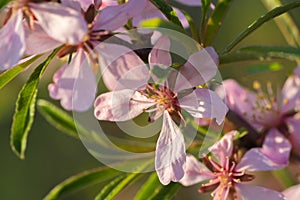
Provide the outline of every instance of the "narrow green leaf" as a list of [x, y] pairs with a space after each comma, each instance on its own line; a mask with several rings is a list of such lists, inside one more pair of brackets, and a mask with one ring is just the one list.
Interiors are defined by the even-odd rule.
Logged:
[[184, 33], [184, 29], [183, 29], [179, 26], [171, 22], [163, 20], [163, 19], [158, 18], [154, 18], [154, 19], [145, 20], [142, 22], [141, 22], [140, 26], [144, 28], [163, 28], [172, 30], [177, 31], [183, 33]]
[[231, 42], [228, 44], [222, 53], [223, 54], [227, 53], [230, 51], [238, 44], [250, 34], [261, 26], [265, 23], [274, 18], [295, 8], [300, 7], [300, 0], [280, 6], [273, 9], [267, 13], [256, 20], [251, 24], [243, 31]]
[[201, 28], [200, 33], [201, 42], [203, 42], [203, 39], [206, 27], [208, 15], [209, 7], [210, 9], [211, 0], [201, 0], [202, 5], [201, 8], [201, 13], [202, 11], [201, 15], [200, 28]]
[[27, 137], [32, 125], [34, 119], [35, 107], [37, 93], [37, 89], [39, 81], [44, 71], [58, 51], [58, 49], [52, 52], [44, 62], [39, 65], [31, 75], [29, 79], [22, 88], [19, 94], [17, 99], [15, 113], [13, 119], [11, 130], [11, 148], [21, 159], [25, 159], [25, 153], [27, 142]]
[[233, 0], [221, 0], [217, 3], [216, 7], [208, 21], [204, 36], [203, 42], [205, 46], [208, 46], [212, 44], [222, 24], [222, 22], [227, 12], [232, 4]]
[[0, 9], [1, 9], [12, 0], [1, 0], [0, 3]]
[[65, 133], [69, 135], [78, 139], [79, 139], [78, 133], [73, 119], [68, 113], [51, 103], [45, 100], [38, 100], [37, 105], [38, 110], [42, 115], [52, 126]]
[[248, 74], [254, 74], [266, 72], [278, 71], [284, 68], [283, 64], [282, 64], [278, 62], [274, 62], [272, 63], [267, 64], [259, 63], [261, 64], [251, 65], [246, 67], [245, 72]]
[[176, 13], [172, 7], [167, 3], [163, 0], [151, 0], [152, 3], [166, 16], [166, 18], [175, 24], [183, 29], [182, 25]]
[[192, 34], [192, 38], [198, 42], [200, 42], [200, 40], [198, 30], [195, 24], [193, 19], [189, 13], [183, 10], [181, 10], [182, 12], [185, 16], [189, 24], [190, 29]]
[[296, 61], [300, 60], [300, 48], [293, 47], [287, 46], [249, 46], [227, 54], [223, 55], [220, 56], [220, 64], [222, 65], [230, 63], [238, 62], [255, 61], [255, 60], [260, 61], [269, 61], [273, 59], [287, 59], [292, 61]]
[[294, 177], [293, 176], [288, 169], [289, 168], [282, 168], [284, 169], [277, 170], [273, 170], [272, 173], [281, 185], [285, 188], [286, 188], [290, 187], [296, 184], [295, 181]]
[[149, 162], [147, 162], [141, 166], [138, 167], [134, 172], [129, 174], [123, 178], [118, 178], [115, 181], [111, 182], [109, 186], [100, 191], [100, 193], [96, 196], [95, 200], [111, 200], [123, 190], [127, 185], [131, 183], [131, 181], [138, 177], [143, 170], [151, 163]]
[[0, 89], [1, 89], [17, 76], [19, 74], [31, 64], [41, 56], [42, 55], [38, 55], [31, 58], [23, 63], [20, 64], [0, 74]]
[[156, 173], [155, 171], [154, 173], [152, 173], [148, 179], [143, 185], [136, 195], [134, 199], [135, 200], [141, 200], [150, 199], [158, 193], [162, 188], [163, 187], [161, 183], [160, 183]]
[[73, 176], [67, 179], [52, 189], [43, 200], [53, 200], [57, 199], [63, 195], [73, 191], [75, 191], [79, 189], [82, 189], [90, 185], [99, 183], [107, 181], [123, 173], [123, 172], [110, 168], [106, 167], [102, 167], [95, 169], [86, 171], [79, 174]]
[[126, 176], [122, 175], [120, 176], [119, 176], [111, 181], [110, 183], [106, 184], [106, 185], [101, 191], [95, 198], [95, 200], [102, 200], [107, 199], [105, 198], [109, 195], [110, 191], [111, 191], [122, 181], [123, 181]]
[[143, 185], [136, 195], [134, 199], [135, 200], [169, 200], [173, 198], [176, 194], [180, 187], [180, 184], [175, 183], [171, 183], [167, 186], [163, 186], [160, 182], [157, 176], [156, 172], [155, 172], [151, 174], [147, 181]]
[[[290, 16], [287, 12], [279, 17], [274, 19], [283, 36], [286, 40], [288, 44], [295, 47], [300, 45], [300, 35], [299, 30], [291, 15]], [[261, 0], [265, 7], [269, 10], [273, 9], [275, 7], [281, 6], [282, 4], [280, 0]]]

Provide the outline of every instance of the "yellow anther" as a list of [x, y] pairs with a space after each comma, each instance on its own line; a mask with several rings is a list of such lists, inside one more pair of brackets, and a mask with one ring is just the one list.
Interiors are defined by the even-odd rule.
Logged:
[[259, 82], [258, 81], [254, 81], [253, 83], [253, 87], [256, 91], [257, 90], [261, 89], [261, 86]]

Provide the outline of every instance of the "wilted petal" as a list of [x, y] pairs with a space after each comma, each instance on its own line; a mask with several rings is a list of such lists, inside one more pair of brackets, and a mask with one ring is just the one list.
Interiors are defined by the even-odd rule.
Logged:
[[212, 146], [209, 149], [212, 153], [220, 162], [221, 166], [225, 166], [226, 161], [226, 157], [231, 157], [233, 150], [233, 144], [234, 136], [236, 135], [237, 131], [231, 131], [226, 134], [217, 142]]
[[184, 109], [190, 113], [193, 117], [198, 118], [215, 118], [217, 123], [220, 124], [224, 121], [226, 113], [227, 113], [228, 109], [227, 107], [218, 95], [214, 92], [208, 89], [198, 88], [191, 93], [179, 99], [180, 107]]
[[252, 185], [235, 183], [235, 188], [238, 194], [239, 199], [247, 200], [251, 200], [255, 199], [260, 200], [266, 199], [264, 200], [282, 200], [286, 199], [282, 193], [262, 187]]
[[217, 71], [217, 66], [215, 60], [216, 59], [215, 54], [213, 55], [210, 54], [211, 50], [211, 47], [208, 52], [205, 48], [191, 55], [186, 63], [181, 67], [180, 67], [178, 76], [176, 82], [175, 87], [175, 91], [178, 91], [189, 88], [204, 84], [215, 76]]
[[287, 189], [282, 192], [284, 196], [285, 196], [287, 200], [299, 200], [300, 198], [300, 184], [293, 186]]
[[283, 113], [288, 112], [294, 109], [296, 109], [296, 107], [300, 107], [300, 76], [296, 75], [298, 74], [293, 74], [287, 79], [283, 87], [282, 92], [282, 97], [283, 103], [281, 111]]
[[0, 39], [1, 37], [0, 50], [1, 54], [0, 55], [0, 71], [5, 70], [14, 66], [22, 57], [25, 51], [25, 40], [24, 35], [25, 35], [23, 26], [22, 22], [23, 18], [22, 10], [18, 10], [16, 14], [12, 16], [12, 17], [8, 22], [0, 31]]
[[61, 100], [61, 105], [67, 110], [84, 111], [88, 109], [93, 103], [95, 97], [97, 85], [94, 75], [88, 63], [87, 62], [85, 54], [81, 48], [78, 52], [69, 65], [66, 65], [56, 73], [53, 79], [54, 83], [49, 85], [48, 89], [52, 98]]
[[38, 4], [30, 3], [30, 7], [32, 12], [33, 12], [39, 23], [44, 30], [49, 36], [54, 38], [54, 39], [63, 43], [67, 43], [73, 45], [75, 45], [83, 41], [88, 32], [88, 28], [84, 18], [81, 13], [73, 9], [54, 2], [48, 2], [46, 3], [40, 3]]
[[55, 40], [46, 33], [38, 23], [35, 23], [34, 26], [34, 30], [31, 30], [26, 23], [24, 27], [25, 33], [26, 49], [26, 53], [29, 54], [39, 54], [47, 52], [56, 48], [61, 45], [62, 45], [62, 43]]
[[264, 141], [262, 148], [253, 148], [248, 151], [243, 157], [238, 165], [237, 164], [236, 170], [260, 171], [273, 170], [277, 170], [285, 167], [288, 165], [291, 146], [290, 142], [276, 129], [271, 129], [267, 135]]
[[155, 168], [157, 172], [160, 182], [164, 185], [170, 184], [170, 181], [177, 182], [184, 176], [184, 171], [183, 167], [186, 161], [186, 157], [185, 148], [184, 138], [179, 128], [171, 118], [168, 112], [164, 111], [163, 119], [163, 123], [161, 132], [157, 142], [156, 150], [155, 163]]
[[149, 100], [144, 96], [139, 93], [129, 89], [125, 89], [123, 90], [115, 91], [102, 94], [96, 98], [94, 105], [94, 114], [98, 120], [119, 121], [126, 121], [132, 119], [142, 113], [146, 109], [151, 106], [155, 104], [155, 103]]
[[193, 156], [191, 155], [187, 155], [186, 158], [186, 160], [184, 176], [179, 182], [183, 185], [186, 186], [190, 186], [209, 179], [213, 177], [211, 177], [207, 175], [203, 175], [201, 172], [203, 171], [208, 172], [210, 171], [200, 162]]
[[170, 48], [170, 41], [168, 37], [166, 36], [161, 37], [152, 49], [149, 55], [149, 60], [150, 68], [153, 68], [153, 65], [162, 65], [163, 67], [167, 67], [171, 66], [172, 62], [171, 56], [169, 52]]
[[100, 54], [101, 58], [100, 60], [100, 64], [102, 68], [102, 72], [103, 80], [106, 85], [110, 90], [131, 89], [136, 89], [140, 87], [145, 85], [148, 81], [150, 76], [149, 77], [149, 72], [148, 68], [142, 60], [136, 55], [134, 51], [126, 47], [114, 44], [106, 44], [102, 44], [97, 46], [97, 50]]
[[121, 5], [112, 6], [108, 6], [103, 9], [96, 17], [94, 21], [93, 31], [94, 30], [111, 30], [111, 31], [115, 30], [120, 27], [125, 25], [129, 19], [140, 14], [142, 12], [146, 5], [146, 0], [128, 0], [130, 1], [126, 3]]

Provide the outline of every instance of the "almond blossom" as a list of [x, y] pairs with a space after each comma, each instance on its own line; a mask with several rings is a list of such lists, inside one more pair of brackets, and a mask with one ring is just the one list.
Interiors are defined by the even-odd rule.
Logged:
[[[299, 124], [300, 98], [300, 66], [294, 72], [286, 81], [281, 91], [278, 91], [277, 96], [273, 91], [270, 84], [267, 88], [267, 93], [263, 92], [259, 83], [255, 82], [253, 87], [256, 89], [256, 93], [243, 88], [239, 84], [233, 80], [227, 80], [223, 82], [226, 93], [225, 99], [228, 107], [244, 120], [245, 120], [258, 131], [263, 133], [267, 140], [272, 132], [279, 132], [283, 135], [282, 139], [286, 143], [291, 143], [297, 154], [300, 155], [300, 128]], [[273, 155], [274, 159], [281, 163], [287, 163], [289, 158], [290, 157], [282, 157], [278, 155], [283, 160], [276, 159], [277, 155]]]
[[[27, 45], [25, 41], [25, 30], [24, 26], [27, 25], [30, 30], [34, 30], [36, 22], [43, 30], [48, 36], [62, 43], [67, 43], [71, 45], [77, 43], [83, 39], [87, 33], [88, 29], [81, 14], [75, 10], [70, 8], [67, 8], [58, 3], [50, 2], [34, 3], [34, 1], [26, 0], [18, 0], [10, 3], [7, 22], [0, 31], [0, 35], [2, 39], [0, 46], [1, 52], [6, 52], [0, 55], [0, 71], [5, 70], [14, 66], [23, 56]], [[68, 25], [72, 24], [72, 26]]]
[[[227, 110], [226, 106], [221, 100], [216, 93], [208, 89], [195, 87], [205, 83], [215, 76], [217, 68], [215, 61], [212, 57], [217, 55], [208, 53], [213, 51], [208, 47], [209, 51], [203, 49], [191, 55], [183, 66], [178, 70], [168, 71], [171, 69], [172, 61], [169, 51], [171, 43], [167, 36], [163, 36], [154, 46], [149, 55], [148, 59], [150, 71], [143, 61], [134, 53], [129, 52], [118, 59], [111, 63], [111, 67], [107, 67], [107, 71], [103, 72], [104, 80], [106, 77], [108, 85], [113, 91], [99, 95], [94, 103], [95, 108], [94, 112], [97, 120], [120, 121], [130, 120], [143, 112], [149, 112], [149, 122], [155, 121], [163, 115], [163, 122], [161, 131], [156, 145], [155, 166], [160, 182], [166, 186], [171, 181], [177, 182], [183, 177], [184, 173], [183, 167], [186, 159], [185, 146], [183, 134], [177, 124], [184, 124], [184, 119], [181, 113], [182, 109], [186, 110], [194, 117], [215, 118], [218, 123], [222, 123]], [[167, 77], [157, 77], [163, 73], [155, 74], [154, 72], [157, 68], [167, 73]], [[171, 86], [172, 82], [175, 85]]]
[[[237, 200], [256, 199], [269, 199], [276, 200], [285, 199], [283, 194], [276, 191], [261, 187], [242, 183], [244, 182], [248, 182], [254, 179], [255, 177], [247, 172], [255, 171], [276, 170], [284, 167], [287, 165], [278, 165], [275, 163], [268, 157], [262, 154], [258, 157], [254, 157], [253, 154], [257, 155], [257, 148], [252, 149], [245, 153], [245, 155], [239, 160], [233, 144], [234, 138], [236, 134], [235, 130], [224, 135], [222, 139], [209, 148], [214, 158], [205, 155], [203, 158], [203, 163], [199, 162], [196, 158], [191, 155], [187, 156], [185, 171], [185, 175], [179, 182], [185, 186], [189, 186], [204, 181], [209, 180], [209, 182], [203, 184], [199, 190], [200, 193], [210, 192], [214, 200], [239, 199]], [[280, 137], [280, 134], [274, 133], [274, 137]], [[267, 146], [266, 141], [262, 146]], [[274, 146], [273, 150], [278, 151]]]
[[282, 192], [285, 196], [287, 200], [298, 200], [300, 197], [300, 184], [299, 184], [288, 188]]
[[[49, 85], [48, 89], [51, 97], [60, 100], [62, 107], [67, 110], [84, 111], [88, 109], [93, 103], [95, 97], [97, 86], [95, 74], [98, 68], [100, 55], [96, 48], [100, 43], [113, 35], [114, 30], [125, 25], [129, 19], [138, 14], [138, 12], [133, 12], [134, 7], [142, 10], [145, 6], [146, 0], [131, 0], [127, 3], [116, 6], [108, 6], [101, 9], [101, 5], [97, 1], [98, 5], [92, 4], [88, 7], [86, 2], [83, 5], [82, 1], [62, 1], [62, 3], [75, 9], [77, 8], [79, 12], [83, 9], [83, 14], [85, 18], [84, 24], [88, 27], [88, 34], [84, 39], [73, 45], [65, 44], [64, 46], [58, 54], [60, 57], [70, 54], [75, 53], [74, 57], [70, 63], [64, 65], [61, 69], [57, 71], [53, 78], [54, 83]], [[36, 37], [32, 37], [31, 44], [39, 44], [43, 41], [37, 41]], [[109, 53], [110, 53], [110, 49], [100, 49]]]

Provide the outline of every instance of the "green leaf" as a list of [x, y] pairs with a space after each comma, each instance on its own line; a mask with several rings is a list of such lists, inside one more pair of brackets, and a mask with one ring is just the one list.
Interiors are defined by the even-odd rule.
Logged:
[[200, 37], [202, 41], [203, 39], [206, 27], [209, 8], [210, 8], [211, 0], [201, 0], [202, 5], [201, 8], [201, 12], [202, 12], [201, 16], [200, 29], [201, 27], [200, 34], [201, 34]]
[[17, 76], [19, 74], [31, 64], [41, 56], [42, 55], [38, 55], [31, 58], [23, 63], [20, 64], [12, 68], [7, 70], [4, 72], [0, 74], [0, 89], [1, 89]]
[[250, 34], [261, 26], [265, 23], [282, 14], [291, 10], [295, 8], [300, 7], [300, 2], [299, 0], [294, 2], [286, 4], [282, 6], [277, 7], [273, 9], [267, 13], [256, 20], [251, 24], [243, 31], [231, 42], [227, 45], [222, 53], [223, 54], [227, 53], [230, 51], [238, 44]]
[[293, 61], [298, 61], [300, 58], [300, 48], [298, 47], [282, 46], [249, 46], [227, 54], [223, 55], [220, 56], [220, 64], [222, 65], [230, 63], [237, 62], [256, 61], [254, 60], [261, 61], [269, 61], [273, 59], [287, 59]]
[[148, 179], [143, 185], [136, 195], [134, 199], [135, 200], [155, 200], [153, 199], [160, 200], [169, 200], [173, 198], [176, 194], [178, 190], [180, 187], [180, 185], [176, 183], [171, 183], [167, 186], [163, 186], [160, 182], [157, 176], [156, 172], [153, 172]]
[[195, 24], [193, 19], [189, 13], [183, 10], [181, 10], [189, 24], [189, 28], [190, 28], [192, 34], [192, 38], [198, 42], [200, 42], [200, 40], [198, 30]]
[[144, 28], [163, 28], [172, 30], [177, 31], [183, 33], [185, 33], [184, 29], [183, 29], [179, 26], [171, 22], [163, 20], [164, 19], [159, 18], [155, 18], [153, 19], [145, 20], [141, 22], [140, 26]]
[[247, 67], [245, 71], [246, 71], [247, 74], [252, 74], [261, 73], [265, 72], [278, 71], [284, 68], [284, 67], [281, 63], [277, 62], [273, 62], [275, 63], [265, 64], [260, 64], [262, 63], [255, 65], [251, 65]]
[[182, 25], [176, 13], [170, 5], [163, 0], [151, 0], [152, 3], [166, 16], [166, 18], [175, 24], [183, 29]]
[[[290, 16], [287, 12], [279, 17], [274, 19], [283, 36], [286, 40], [289, 45], [294, 46], [299, 46], [300, 44], [300, 35], [299, 30], [291, 15]], [[279, 1], [281, 0], [261, 0], [265, 7], [269, 10], [274, 9], [272, 8], [280, 6], [283, 4]]]
[[203, 42], [205, 46], [210, 46], [213, 42], [222, 24], [222, 22], [233, 1], [234, 0], [221, 0], [217, 3], [216, 7], [208, 21], [204, 36]]
[[103, 167], [95, 169], [86, 171], [71, 177], [67, 179], [52, 189], [43, 200], [53, 200], [57, 199], [63, 195], [73, 191], [75, 191], [79, 189], [82, 189], [90, 185], [99, 183], [107, 181], [123, 173], [123, 172], [110, 168], [106, 167]]
[[111, 182], [107, 187], [103, 188], [100, 192], [96, 197], [95, 200], [111, 200], [117, 195], [129, 184], [136, 178], [140, 175], [140, 174], [150, 163], [148, 160], [146, 163], [134, 170], [134, 173], [131, 173], [124, 177], [119, 177]]
[[1, 9], [12, 0], [1, 0], [0, 3], [0, 9]]
[[42, 115], [52, 126], [65, 133], [69, 135], [78, 139], [79, 139], [78, 133], [73, 119], [68, 113], [51, 103], [45, 100], [38, 100], [37, 105], [38, 110]]
[[29, 79], [22, 88], [20, 92], [16, 103], [16, 107], [13, 119], [11, 130], [11, 148], [21, 159], [25, 159], [25, 153], [27, 142], [27, 137], [32, 125], [34, 119], [35, 107], [37, 93], [37, 89], [39, 81], [44, 71], [51, 61], [56, 54], [59, 49], [52, 52], [45, 61], [38, 66], [31, 75]]

